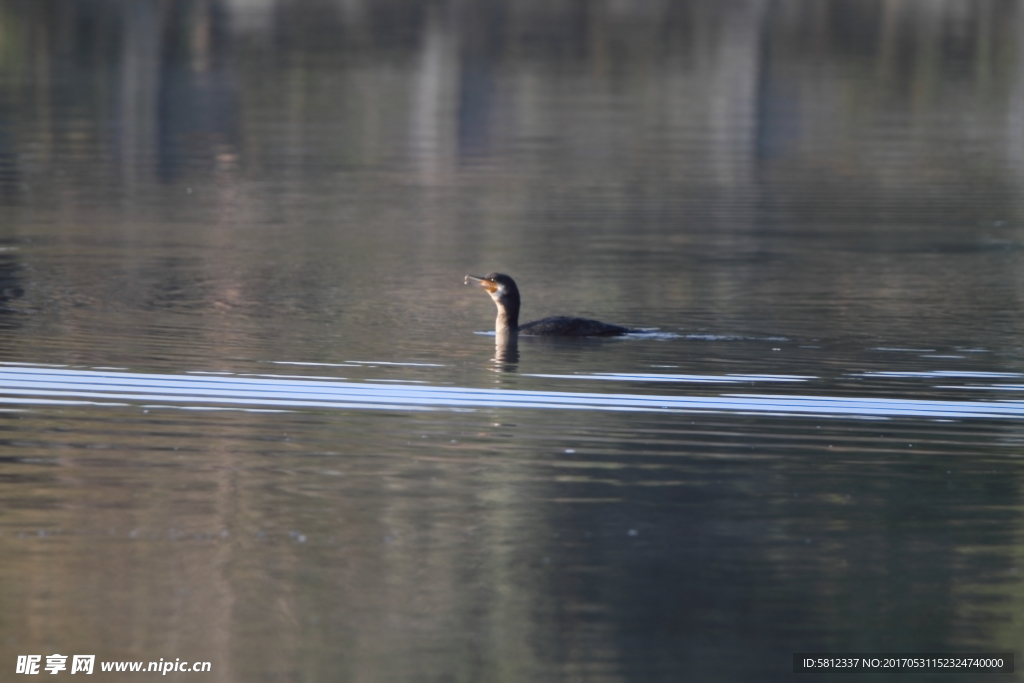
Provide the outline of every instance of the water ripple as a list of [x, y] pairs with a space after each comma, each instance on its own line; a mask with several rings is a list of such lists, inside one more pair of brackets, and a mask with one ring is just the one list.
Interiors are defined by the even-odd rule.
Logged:
[[803, 395], [725, 394], [714, 396], [667, 395], [511, 390], [443, 386], [405, 385], [389, 383], [242, 377], [231, 375], [168, 375], [45, 367], [8, 366], [0, 369], [0, 403], [28, 405], [73, 403], [156, 406], [173, 406], [192, 409], [217, 407], [246, 410], [291, 409], [457, 410], [506, 408], [697, 413], [701, 412], [788, 415], [812, 415], [864, 419], [883, 419], [896, 417], [1024, 419], [1024, 401], [967, 401]]
[[592, 374], [526, 374], [525, 376], [556, 379], [575, 379], [616, 381], [645, 382], [712, 383], [788, 382], [805, 382], [817, 378], [812, 376], [757, 374], [742, 374], [708, 375], [654, 373], [596, 373]]

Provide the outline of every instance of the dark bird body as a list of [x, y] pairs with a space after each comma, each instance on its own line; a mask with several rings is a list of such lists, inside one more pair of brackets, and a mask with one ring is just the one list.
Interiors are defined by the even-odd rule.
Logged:
[[518, 327], [518, 334], [540, 336], [617, 336], [629, 333], [632, 330], [628, 328], [591, 319], [562, 316], [553, 316], [525, 324]]
[[518, 323], [521, 301], [516, 283], [510, 276], [499, 273], [490, 273], [483, 277], [468, 275], [464, 278], [466, 284], [473, 282], [477, 283], [487, 291], [497, 306], [496, 333], [499, 338], [515, 334], [538, 336], [584, 337], [589, 336], [618, 336], [634, 331], [628, 328], [591, 319], [561, 316], [550, 317], [520, 325]]

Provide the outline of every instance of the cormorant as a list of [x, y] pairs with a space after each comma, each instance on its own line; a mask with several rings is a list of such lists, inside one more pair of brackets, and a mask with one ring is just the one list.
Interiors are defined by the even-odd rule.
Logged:
[[475, 282], [485, 289], [494, 301], [498, 310], [496, 321], [496, 334], [498, 338], [509, 338], [514, 333], [535, 336], [568, 336], [572, 337], [593, 336], [617, 336], [633, 332], [631, 329], [590, 319], [560, 316], [549, 317], [522, 325], [518, 324], [520, 305], [520, 295], [515, 281], [508, 275], [492, 272], [483, 277], [466, 275], [463, 283], [468, 284]]

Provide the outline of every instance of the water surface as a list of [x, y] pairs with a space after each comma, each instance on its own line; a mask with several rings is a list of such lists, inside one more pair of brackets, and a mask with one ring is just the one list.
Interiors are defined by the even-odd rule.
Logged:
[[[0, 557], [0, 668], [12, 672], [18, 655], [95, 654], [98, 661], [209, 660], [211, 672], [167, 677], [224, 681], [790, 680], [793, 652], [1009, 652], [1021, 642], [1024, 407], [1024, 249], [1021, 5], [752, 1], [725, 3], [108, 2], [0, 3]], [[517, 277], [527, 319], [574, 313], [645, 330], [617, 339], [520, 339], [516, 355], [496, 355], [492, 302], [462, 276], [496, 269]]]

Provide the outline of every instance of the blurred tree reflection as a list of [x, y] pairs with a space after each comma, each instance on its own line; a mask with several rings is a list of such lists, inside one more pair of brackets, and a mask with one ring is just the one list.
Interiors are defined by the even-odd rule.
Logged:
[[[507, 152], [523, 136], [553, 140], [558, 163], [586, 167], [609, 162], [636, 168], [650, 139], [679, 146], [672, 168], [656, 169], [719, 184], [746, 182], [760, 160], [791, 159], [806, 167], [874, 177], [875, 155], [897, 152], [917, 171], [1020, 173], [1024, 143], [1018, 115], [1024, 106], [1019, 39], [1021, 20], [1018, 2], [959, 3], [810, 0], [703, 2], [453, 2], [429, 4], [396, 0], [330, 3], [193, 0], [182, 2], [47, 1], [0, 4], [0, 104], [4, 125], [0, 156], [7, 159], [3, 182], [12, 186], [91, 147], [105, 168], [68, 166], [64, 171], [94, 179], [158, 171], [164, 181], [207, 167], [229, 148], [249, 164], [266, 169], [313, 158], [375, 164], [407, 158], [438, 157], [426, 167], [484, 156], [499, 165], [516, 163]], [[290, 128], [294, 148], [264, 145], [266, 125]], [[609, 111], [601, 105], [627, 91], [626, 110]], [[689, 131], [687, 142], [671, 139], [677, 131]], [[563, 98], [539, 97], [553, 90]]]

